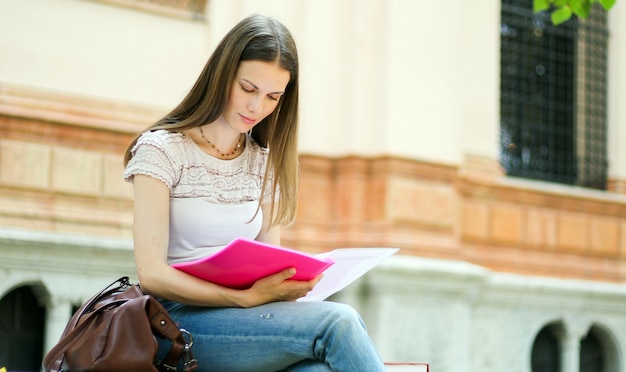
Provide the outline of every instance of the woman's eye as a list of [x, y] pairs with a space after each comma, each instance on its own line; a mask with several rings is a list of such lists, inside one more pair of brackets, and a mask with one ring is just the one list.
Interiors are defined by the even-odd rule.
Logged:
[[273, 96], [272, 95], [268, 96], [269, 99], [273, 101], [278, 101], [280, 97], [278, 96]]
[[242, 90], [244, 90], [246, 92], [250, 93], [254, 91], [254, 89], [252, 88], [248, 88], [244, 86], [241, 86]]

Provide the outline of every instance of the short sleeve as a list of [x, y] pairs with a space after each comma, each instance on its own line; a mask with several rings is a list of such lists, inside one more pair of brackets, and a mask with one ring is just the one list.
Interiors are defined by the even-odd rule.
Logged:
[[163, 182], [171, 189], [177, 184], [180, 174], [180, 172], [175, 165], [173, 158], [168, 148], [166, 141], [160, 141], [160, 138], [154, 132], [145, 132], [139, 139], [131, 151], [132, 157], [128, 163], [124, 172], [124, 179], [128, 182], [133, 182], [134, 176], [139, 174], [150, 176]]

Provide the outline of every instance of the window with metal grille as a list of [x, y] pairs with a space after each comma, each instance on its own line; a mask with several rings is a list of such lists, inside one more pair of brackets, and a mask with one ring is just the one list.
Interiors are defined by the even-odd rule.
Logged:
[[607, 171], [606, 105], [606, 69], [607, 39], [606, 14], [601, 7], [595, 5], [588, 19], [584, 20], [574, 18], [558, 26], [552, 25], [549, 14], [545, 12], [534, 14], [532, 8], [533, 0], [502, 0], [501, 23], [501, 161], [507, 175], [602, 189], [606, 189]]

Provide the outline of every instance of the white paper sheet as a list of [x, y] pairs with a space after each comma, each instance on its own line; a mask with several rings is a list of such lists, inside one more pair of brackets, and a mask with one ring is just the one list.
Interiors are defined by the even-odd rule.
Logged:
[[330, 257], [336, 262], [324, 272], [324, 276], [311, 292], [306, 296], [297, 300], [300, 301], [321, 301], [343, 289], [373, 268], [386, 258], [396, 253], [399, 249], [395, 248], [343, 248], [315, 255], [321, 258]]

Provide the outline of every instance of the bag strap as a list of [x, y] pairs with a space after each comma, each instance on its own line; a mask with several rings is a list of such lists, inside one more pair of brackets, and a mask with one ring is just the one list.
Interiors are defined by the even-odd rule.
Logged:
[[[168, 371], [176, 371], [176, 366], [179, 360], [183, 358], [184, 370], [187, 372], [195, 370], [198, 366], [198, 362], [193, 356], [190, 349], [193, 343], [189, 332], [184, 331], [190, 338], [189, 342], [185, 339], [182, 332], [171, 319], [167, 313], [161, 310], [162, 306], [149, 306], [149, 316], [152, 328], [161, 336], [170, 340], [172, 344], [168, 353], [161, 366]], [[98, 314], [111, 307], [117, 307], [130, 300], [118, 300], [107, 304], [86, 315], [87, 317], [66, 335], [49, 351], [44, 360], [44, 366], [48, 366], [51, 362], [54, 368], [49, 371], [56, 372], [61, 371], [65, 351], [77, 342], [79, 338], [77, 337], [90, 323], [89, 319], [98, 315]], [[157, 301], [152, 298], [155, 303], [160, 305]]]
[[[47, 370], [54, 372], [61, 371], [64, 358], [64, 352], [77, 342], [79, 334], [91, 323], [89, 320], [108, 308], [120, 306], [131, 299], [122, 299], [109, 302], [88, 313], [103, 295], [110, 292], [110, 288], [117, 283], [120, 284], [112, 290], [115, 291], [132, 286], [128, 277], [125, 276], [113, 282], [88, 301], [72, 318], [61, 339], [45, 356], [43, 363]], [[161, 366], [168, 370], [175, 371], [179, 360], [183, 359], [185, 371], [194, 371], [198, 366], [197, 360], [193, 356], [190, 348], [193, 343], [190, 333], [183, 329], [184, 333], [188, 335], [190, 341], [186, 340], [181, 331], [160, 303], [149, 295], [148, 315], [153, 331], [170, 340], [172, 344], [166, 357]], [[46, 366], [53, 364], [51, 370]]]
[[[129, 276], [124, 276], [111, 283], [103, 289], [97, 294], [92, 297], [84, 304], [79, 309], [72, 317], [65, 330], [63, 336], [71, 330], [75, 328], [82, 317], [85, 313], [90, 312], [96, 303], [111, 292], [119, 291], [126, 288], [130, 287], [132, 285], [129, 280]], [[119, 284], [116, 287], [112, 288], [115, 284]]]
[[[184, 367], [184, 371], [194, 371], [198, 366], [198, 362], [193, 356], [191, 349], [193, 342], [192, 336], [188, 331], [179, 328], [177, 324], [172, 320], [167, 311], [157, 300], [151, 297], [150, 302], [148, 315], [153, 331], [170, 340], [172, 344], [165, 358], [160, 366], [167, 371], [176, 371], [176, 366], [179, 360], [183, 359]], [[189, 340], [185, 339], [184, 335], [188, 336]]]
[[[43, 363], [46, 368], [52, 364], [50, 371], [58, 371], [62, 370], [62, 365], [65, 351], [73, 345], [76, 341], [75, 335], [79, 334], [90, 322], [85, 318], [79, 325], [79, 320], [102, 298], [104, 294], [109, 292], [116, 283], [120, 283], [112, 290], [119, 290], [130, 285], [129, 276], [124, 276], [114, 281], [88, 300], [72, 317], [66, 327], [58, 343], [48, 352], [44, 358]], [[94, 312], [88, 316], [92, 317], [110, 306], [106, 306]]]

